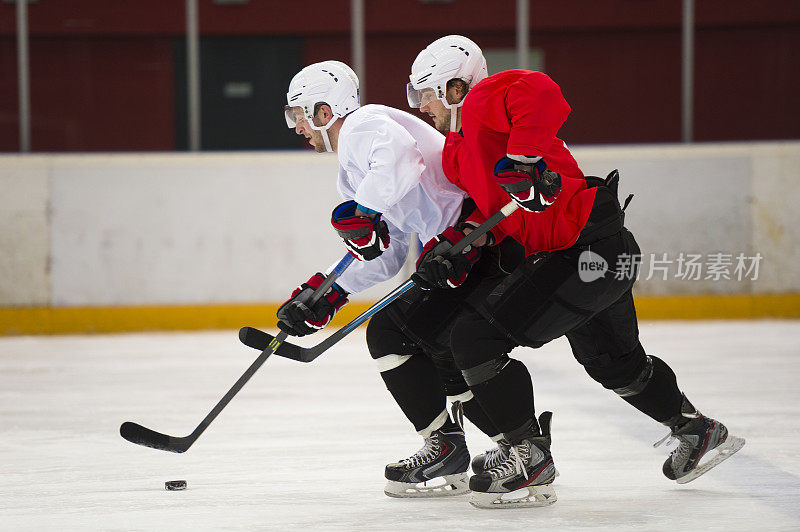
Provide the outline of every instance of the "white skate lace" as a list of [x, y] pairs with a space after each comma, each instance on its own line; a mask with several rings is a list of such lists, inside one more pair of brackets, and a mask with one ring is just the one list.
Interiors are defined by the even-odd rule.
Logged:
[[509, 455], [506, 460], [487, 471], [489, 475], [496, 479], [511, 475], [513, 473], [522, 473], [527, 481], [528, 477], [527, 470], [525, 466], [526, 461], [530, 458], [530, 448], [524, 444], [510, 447]]
[[435, 459], [438, 454], [439, 448], [439, 444], [437, 435], [433, 435], [430, 437], [425, 439], [425, 445], [413, 455], [400, 461], [404, 467], [408, 469], [417, 467], [426, 464]]
[[677, 438], [672, 434], [672, 430], [668, 434], [658, 441], [653, 444], [653, 447], [656, 448], [666, 442], [668, 446], [671, 443]]
[[463, 403], [460, 401], [454, 401], [451, 407], [451, 411], [453, 420], [457, 423], [458, 427], [463, 431], [464, 427], [463, 420], [464, 415], [463, 412]]
[[490, 469], [499, 465], [508, 458], [508, 451], [502, 446], [498, 444], [498, 446], [484, 452], [486, 453], [484, 469]]
[[682, 463], [688, 460], [694, 445], [685, 438], [679, 435], [677, 436], [670, 431], [667, 435], [660, 440], [654, 443], [654, 447], [657, 447], [665, 442], [668, 445], [674, 441], [678, 441], [678, 446], [671, 454], [671, 459], [673, 463]]
[[672, 464], [681, 464], [687, 462], [694, 447], [694, 445], [684, 438], [678, 437], [679, 443], [678, 447], [671, 453]]

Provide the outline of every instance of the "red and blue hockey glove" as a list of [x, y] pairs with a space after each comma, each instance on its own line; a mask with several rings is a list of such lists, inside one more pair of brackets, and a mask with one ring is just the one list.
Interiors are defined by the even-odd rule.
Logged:
[[292, 292], [291, 297], [279, 309], [277, 313], [279, 328], [292, 336], [302, 336], [313, 333], [325, 327], [331, 320], [338, 310], [342, 308], [348, 301], [347, 292], [334, 283], [330, 289], [310, 307], [309, 303], [312, 295], [327, 277], [321, 273], [317, 273], [306, 282]]
[[480, 247], [469, 246], [460, 253], [454, 256], [446, 255], [453, 245], [466, 236], [462, 231], [453, 227], [448, 227], [442, 234], [438, 235], [426, 243], [417, 262], [417, 269], [412, 278], [424, 289], [429, 289], [433, 287], [444, 288], [456, 288], [462, 285], [474, 264], [479, 260], [481, 253]]
[[561, 189], [562, 181], [560, 174], [547, 170], [545, 161], [541, 158], [531, 163], [518, 161], [504, 155], [494, 166], [495, 181], [508, 193], [511, 198], [525, 210], [531, 212], [542, 212], [557, 199]]
[[390, 241], [388, 228], [385, 222], [380, 219], [379, 213], [373, 219], [356, 215], [357, 203], [353, 201], [347, 201], [336, 207], [332, 213], [331, 222], [335, 230], [344, 241], [349, 251], [356, 259], [369, 261], [378, 257], [387, 249]]

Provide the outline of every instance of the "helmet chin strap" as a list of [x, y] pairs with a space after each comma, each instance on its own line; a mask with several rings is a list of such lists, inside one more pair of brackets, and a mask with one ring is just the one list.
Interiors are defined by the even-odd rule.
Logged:
[[326, 148], [326, 152], [334, 152], [328, 133], [328, 129], [339, 119], [334, 116], [326, 125], [322, 126], [316, 126], [313, 121], [313, 119], [308, 119], [309, 126], [316, 131], [320, 131]]
[[440, 99], [446, 108], [450, 110], [451, 114], [450, 121], [450, 132], [458, 132], [457, 128], [457, 124], [458, 110], [464, 103], [464, 99], [462, 98], [461, 102], [454, 104], [449, 104], [445, 98]]
[[327, 127], [323, 129], [322, 128], [321, 133], [326, 149], [327, 152], [333, 152], [332, 146], [328, 135], [327, 128]]

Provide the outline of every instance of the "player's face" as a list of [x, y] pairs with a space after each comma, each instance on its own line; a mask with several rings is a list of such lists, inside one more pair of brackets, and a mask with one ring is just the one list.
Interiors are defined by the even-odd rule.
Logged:
[[295, 130], [297, 135], [302, 135], [308, 140], [310, 145], [319, 153], [326, 152], [326, 150], [321, 132], [310, 127], [310, 126], [301, 107], [295, 107], [291, 109], [296, 122]]
[[426, 89], [422, 91], [420, 101], [420, 111], [427, 114], [432, 118], [435, 128], [446, 135], [450, 130], [450, 124], [451, 112], [436, 96], [434, 89]]

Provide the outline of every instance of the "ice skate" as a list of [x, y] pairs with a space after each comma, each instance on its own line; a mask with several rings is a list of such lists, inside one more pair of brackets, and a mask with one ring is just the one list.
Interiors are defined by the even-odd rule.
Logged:
[[[479, 474], [498, 465], [507, 459], [510, 449], [510, 444], [504, 439], [497, 441], [497, 446], [485, 452], [475, 456], [472, 461], [471, 467], [474, 474]], [[555, 473], [555, 477], [559, 477], [559, 472], [556, 468]]]
[[511, 445], [504, 439], [497, 440], [497, 446], [485, 452], [475, 456], [472, 461], [471, 467], [474, 474], [480, 474], [502, 463], [508, 458]]
[[[663, 465], [663, 472], [666, 477], [680, 484], [688, 483], [712, 469], [741, 449], [745, 443], [744, 439], [729, 434], [727, 428], [720, 422], [708, 417], [704, 416], [691, 405], [684, 396], [681, 417], [691, 419], [681, 425], [672, 424], [672, 431], [653, 446], [657, 446], [665, 442], [678, 441], [678, 447], [671, 452], [670, 456]], [[706, 461], [700, 462], [710, 451], [715, 451]]]
[[552, 485], [555, 475], [555, 467], [550, 451], [550, 420], [553, 414], [545, 411], [540, 417], [541, 435], [531, 436], [509, 447], [508, 457], [498, 465], [471, 477], [469, 486], [472, 491], [470, 502], [475, 507], [493, 509], [546, 506], [556, 502], [557, 497]]
[[437, 497], [461, 495], [469, 492], [467, 471], [470, 461], [463, 430], [456, 428], [435, 430], [426, 440], [423, 447], [412, 456], [386, 466], [385, 473], [387, 482], [384, 492], [391, 497]]

